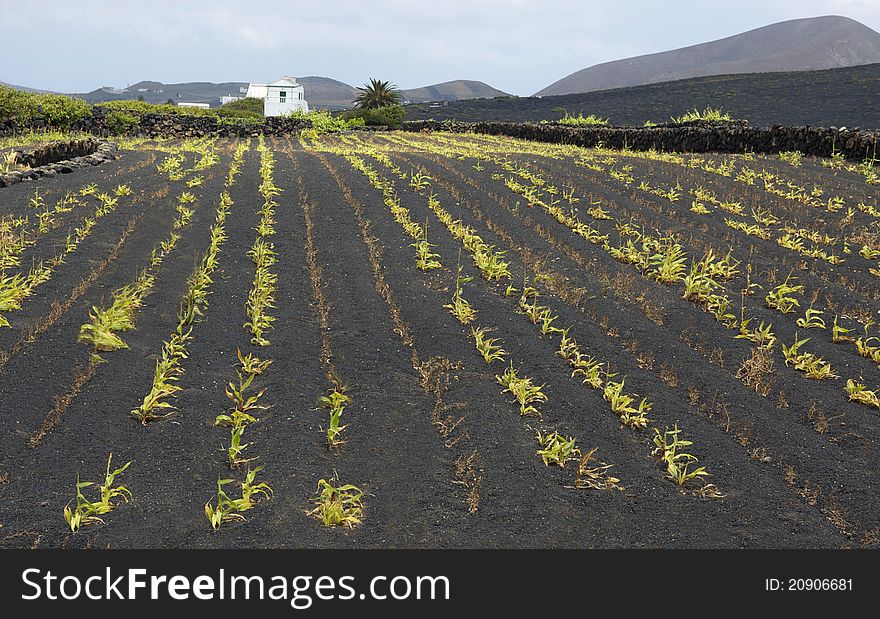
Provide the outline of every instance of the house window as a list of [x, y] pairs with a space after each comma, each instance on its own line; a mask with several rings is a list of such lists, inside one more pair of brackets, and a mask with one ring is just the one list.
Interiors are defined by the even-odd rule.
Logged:
[[285, 103], [287, 94], [286, 91], [280, 91], [279, 95], [279, 99], [280, 103]]

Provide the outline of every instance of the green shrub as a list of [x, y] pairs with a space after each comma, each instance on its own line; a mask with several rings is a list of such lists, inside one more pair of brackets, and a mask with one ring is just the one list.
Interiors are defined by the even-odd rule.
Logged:
[[[219, 119], [262, 119], [262, 100], [256, 99], [238, 101], [216, 108], [199, 108], [181, 107], [170, 104], [154, 104], [133, 100], [120, 100], [100, 103], [96, 105], [107, 109], [137, 115], [148, 113], [155, 114], [172, 114], [184, 116], [212, 116]], [[259, 112], [253, 110], [257, 108], [253, 102], [259, 103]], [[244, 105], [242, 101], [249, 101]]]
[[134, 100], [116, 100], [97, 104], [97, 106], [110, 110], [118, 111], [136, 115], [148, 113], [159, 114], [172, 114], [202, 116], [211, 114], [213, 110], [200, 108], [180, 108], [175, 105], [165, 104], [152, 104], [145, 102]]
[[84, 101], [62, 95], [28, 93], [5, 87], [0, 85], [0, 119], [12, 119], [20, 123], [26, 123], [41, 118], [45, 119], [48, 126], [54, 128], [67, 129], [77, 121], [90, 115], [92, 108]]
[[563, 118], [558, 121], [561, 124], [571, 126], [608, 126], [608, 119], [603, 119], [591, 114], [585, 117], [581, 112], [576, 116], [571, 115], [566, 112], [563, 117]]
[[139, 121], [137, 117], [126, 112], [113, 110], [106, 115], [107, 126], [112, 135], [126, 135], [130, 133], [132, 129], [137, 126]]
[[45, 94], [43, 95], [35, 95], [36, 102], [49, 126], [64, 129], [70, 128], [76, 122], [91, 115], [91, 106], [83, 100], [55, 94]]
[[342, 116], [334, 116], [330, 111], [323, 110], [305, 113], [297, 111], [290, 114], [288, 118], [297, 118], [307, 120], [312, 123], [312, 130], [318, 133], [324, 133], [332, 131], [340, 131], [349, 129], [354, 126], [347, 119]]
[[721, 108], [715, 109], [708, 106], [703, 112], [695, 108], [679, 117], [674, 117], [671, 119], [673, 123], [680, 123], [696, 121], [729, 122], [733, 118], [728, 114], [723, 112]]
[[405, 112], [403, 107], [399, 105], [394, 105], [373, 109], [357, 109], [348, 111], [343, 113], [342, 117], [349, 122], [361, 120], [365, 126], [385, 126], [392, 129], [396, 129], [401, 128]]
[[263, 100], [258, 98], [248, 97], [227, 103], [221, 106], [217, 111], [221, 116], [255, 116], [264, 117], [264, 104]]
[[0, 119], [10, 119], [20, 122], [25, 122], [33, 119], [37, 113], [37, 106], [33, 95], [0, 85]]

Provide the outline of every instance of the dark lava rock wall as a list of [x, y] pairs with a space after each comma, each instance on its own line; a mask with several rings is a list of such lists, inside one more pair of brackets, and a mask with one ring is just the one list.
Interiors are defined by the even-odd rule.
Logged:
[[679, 152], [740, 152], [773, 153], [796, 150], [808, 155], [829, 157], [836, 151], [851, 160], [860, 160], [874, 156], [880, 132], [830, 128], [773, 126], [768, 128], [752, 128], [744, 123], [690, 124], [649, 127], [571, 127], [566, 125], [499, 122], [412, 121], [404, 123], [404, 131], [436, 131], [469, 132], [506, 136], [528, 140], [591, 147], [599, 145], [617, 149], [628, 148], [642, 151], [652, 149]]
[[[273, 117], [262, 119], [241, 119], [175, 114], [162, 114], [144, 113], [136, 116], [137, 122], [126, 131], [127, 135], [135, 137], [193, 138], [202, 137], [254, 137], [258, 135], [285, 135], [297, 133], [312, 126], [311, 122], [306, 119]], [[91, 115], [73, 124], [69, 130], [86, 132], [98, 136], [107, 137], [111, 135], [109, 115], [112, 111], [96, 106]], [[0, 119], [0, 137], [8, 136], [30, 131], [44, 131], [50, 128], [44, 120], [39, 119], [23, 124], [10, 119]]]
[[54, 142], [42, 145], [34, 149], [13, 149], [16, 153], [16, 163], [28, 166], [22, 170], [15, 170], [0, 176], [0, 187], [5, 187], [21, 182], [70, 173], [79, 168], [98, 165], [118, 158], [118, 146], [114, 143], [102, 140], [87, 139]]

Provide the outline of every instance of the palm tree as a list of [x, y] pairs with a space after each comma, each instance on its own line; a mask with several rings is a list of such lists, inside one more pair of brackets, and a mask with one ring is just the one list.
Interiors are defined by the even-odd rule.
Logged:
[[371, 78], [369, 84], [357, 88], [360, 92], [355, 100], [356, 107], [363, 109], [376, 109], [398, 104], [401, 98], [400, 92], [396, 86], [387, 81], [383, 81]]

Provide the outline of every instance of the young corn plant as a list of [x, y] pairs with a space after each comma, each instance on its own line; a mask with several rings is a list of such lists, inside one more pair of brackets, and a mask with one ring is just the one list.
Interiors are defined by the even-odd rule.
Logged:
[[429, 176], [421, 171], [411, 174], [410, 182], [410, 186], [414, 188], [416, 191], [421, 192], [428, 187], [433, 179]]
[[796, 324], [803, 329], [812, 329], [810, 328], [826, 329], [825, 321], [820, 317], [824, 312], [811, 308], [806, 309], [805, 317], [799, 318], [796, 320]]
[[502, 393], [508, 392], [511, 393], [520, 407], [520, 414], [523, 416], [532, 415], [541, 417], [541, 412], [533, 405], [539, 403], [547, 402], [547, 397], [543, 392], [544, 385], [538, 386], [534, 385], [531, 378], [523, 377], [519, 377], [511, 361], [510, 365], [502, 375], [496, 375], [497, 382], [503, 387]]
[[508, 353], [499, 345], [494, 344], [501, 340], [497, 338], [491, 338], [485, 337], [490, 330], [483, 328], [476, 329], [472, 327], [471, 334], [474, 339], [476, 348], [482, 356], [487, 364], [491, 364], [496, 361], [503, 361]]
[[603, 397], [609, 404], [613, 412], [618, 415], [625, 426], [638, 429], [646, 427], [651, 420], [647, 417], [653, 405], [644, 397], [637, 408], [632, 406], [635, 398], [623, 392], [625, 379], [618, 382], [606, 380], [603, 390]]
[[800, 306], [800, 302], [796, 297], [791, 296], [797, 293], [801, 293], [805, 290], [803, 285], [790, 285], [791, 275], [784, 282], [773, 289], [766, 295], [765, 300], [768, 306], [784, 314], [791, 313], [795, 308]]
[[252, 354], [244, 355], [238, 349], [237, 354], [241, 370], [236, 370], [237, 382], [229, 381], [224, 392], [233, 405], [231, 409], [216, 416], [214, 426], [229, 426], [233, 428], [242, 427], [258, 421], [254, 414], [258, 410], [266, 410], [270, 407], [259, 403], [265, 393], [265, 389], [253, 394], [247, 392], [256, 377], [264, 372], [272, 362], [271, 360], [261, 360]]
[[848, 334], [852, 332], [852, 329], [845, 328], [839, 325], [838, 324], [838, 316], [835, 315], [832, 328], [832, 342], [837, 343], [849, 341], [853, 339]]
[[252, 461], [254, 458], [244, 458], [243, 455], [244, 452], [250, 444], [242, 441], [243, 435], [247, 425], [231, 426], [230, 446], [227, 449], [228, 465], [230, 469], [238, 468], [241, 464]]
[[698, 460], [694, 455], [680, 450], [692, 446], [693, 442], [679, 438], [681, 431], [676, 424], [673, 430], [667, 429], [662, 433], [655, 428], [653, 442], [655, 446], [653, 454], [661, 459], [666, 466], [667, 476], [676, 483], [679, 487], [683, 487], [689, 480], [710, 475], [705, 467], [691, 468], [691, 466], [697, 464]]
[[361, 524], [363, 516], [363, 502], [364, 492], [357, 487], [351, 484], [340, 485], [338, 477], [335, 476], [329, 480], [323, 479], [319, 480], [317, 487], [317, 496], [311, 501], [316, 507], [307, 513], [327, 527], [345, 526], [352, 529]]
[[845, 388], [849, 400], [880, 410], [880, 398], [878, 398], [876, 391], [870, 390], [863, 384], [848, 378]]
[[[103, 524], [104, 520], [100, 516], [108, 513], [120, 504], [129, 502], [133, 495], [125, 485], [116, 485], [116, 477], [122, 474], [130, 465], [131, 461], [119, 468], [111, 471], [112, 452], [108, 459], [104, 481], [99, 488], [99, 498], [95, 501], [89, 501], [83, 493], [85, 489], [95, 485], [95, 482], [81, 482], [78, 475], [76, 485], [76, 497], [67, 504], [62, 512], [71, 532], [75, 533], [83, 526], [93, 524]], [[75, 499], [75, 507], [71, 506]]]
[[736, 335], [734, 339], [745, 339], [753, 342], [763, 349], [770, 350], [774, 347], [777, 338], [772, 330], [772, 323], [767, 325], [762, 321], [759, 326], [750, 329], [749, 325], [753, 319], [749, 318], [741, 321], [739, 326], [740, 330], [740, 334]]
[[78, 341], [92, 345], [93, 356], [99, 360], [98, 352], [110, 352], [120, 349], [128, 348], [127, 344], [118, 336], [117, 332], [127, 331], [134, 328], [134, 316], [137, 310], [142, 306], [145, 297], [153, 287], [155, 282], [155, 276], [147, 270], [143, 269], [135, 282], [114, 291], [112, 303], [106, 309], [93, 306], [89, 314], [90, 322], [81, 325]]
[[341, 417], [346, 406], [351, 402], [351, 398], [344, 394], [344, 389], [337, 385], [328, 395], [320, 397], [320, 402], [323, 407], [329, 410], [329, 423], [327, 431], [327, 440], [328, 448], [336, 447], [344, 443], [338, 438], [348, 425], [340, 425]]
[[273, 245], [264, 241], [262, 237], [258, 237], [248, 254], [252, 259], [256, 267], [253, 285], [246, 304], [248, 316], [248, 320], [243, 326], [252, 333], [252, 343], [261, 346], [267, 346], [271, 343], [264, 336], [276, 319], [268, 314], [268, 310], [275, 308], [275, 294], [277, 286], [277, 274], [271, 272], [271, 267], [276, 261], [276, 255]]
[[785, 360], [785, 365], [806, 373], [807, 378], [817, 380], [824, 380], [840, 377], [834, 373], [830, 364], [820, 357], [808, 352], [801, 352], [799, 349], [811, 339], [800, 340], [796, 332], [794, 342], [789, 346], [782, 345], [782, 349]]
[[218, 479], [217, 489], [216, 506], [209, 500], [205, 505], [205, 515], [214, 530], [218, 530], [223, 523], [232, 522], [242, 522], [246, 520], [242, 513], [251, 509], [255, 506], [259, 497], [269, 499], [273, 493], [270, 486], [263, 482], [256, 482], [256, 475], [263, 469], [262, 465], [248, 471], [245, 481], [241, 483], [242, 497], [238, 499], [231, 498], [224, 489], [224, 486], [234, 483], [235, 479]]
[[427, 239], [427, 221], [423, 229], [423, 235], [409, 246], [416, 248], [416, 265], [421, 271], [426, 271], [443, 267], [437, 259], [441, 256], [431, 251], [435, 245], [429, 243]]
[[594, 389], [603, 389], [605, 379], [615, 376], [614, 374], [607, 374], [603, 369], [603, 363], [592, 357], [585, 356], [577, 349], [569, 361], [573, 368], [572, 377], [582, 376], [582, 383], [588, 385]]
[[451, 304], [444, 305], [444, 308], [448, 309], [459, 321], [463, 325], [470, 323], [475, 319], [477, 312], [462, 295], [462, 284], [472, 281], [471, 277], [463, 276], [463, 271], [460, 260], [460, 252], [457, 267], [455, 285], [455, 289]]
[[540, 448], [536, 453], [540, 456], [546, 467], [553, 464], [563, 468], [568, 461], [577, 459], [581, 454], [580, 450], [576, 445], [576, 439], [573, 437], [566, 437], [555, 431], [551, 433], [544, 434], [540, 431], [536, 431], [536, 438]]
[[161, 356], [157, 361], [151, 388], [139, 407], [129, 413], [144, 425], [152, 421], [160, 420], [174, 413], [175, 407], [167, 400], [183, 389], [176, 383], [183, 372], [180, 362], [187, 357], [185, 344], [191, 333], [191, 329], [184, 331], [179, 328], [168, 341], [164, 343]]

